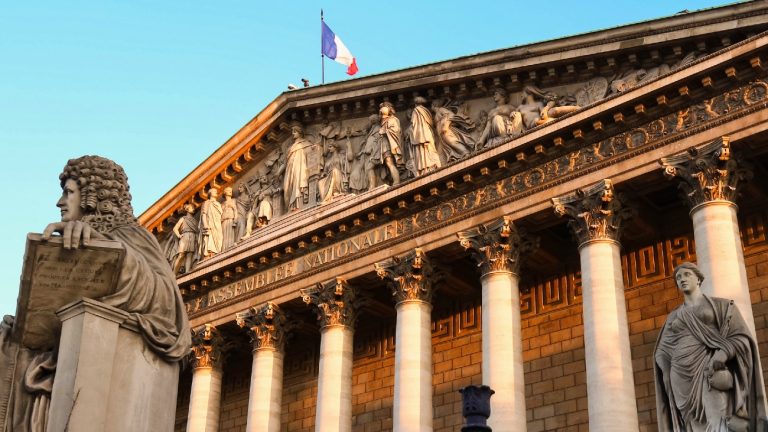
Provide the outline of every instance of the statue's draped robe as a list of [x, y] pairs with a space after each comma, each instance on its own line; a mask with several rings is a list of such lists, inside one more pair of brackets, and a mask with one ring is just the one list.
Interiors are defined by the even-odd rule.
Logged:
[[397, 165], [402, 165], [405, 163], [403, 159], [401, 147], [402, 133], [399, 120], [395, 116], [391, 116], [383, 120], [379, 132], [383, 139], [380, 140], [381, 150], [376, 154], [382, 158], [380, 161], [374, 161], [381, 165], [386, 157], [391, 155]]
[[414, 166], [419, 176], [441, 167], [441, 162], [435, 144], [434, 122], [431, 114], [428, 109], [421, 105], [416, 105], [411, 116], [411, 122], [409, 138], [412, 152], [411, 157], [414, 162]]
[[[743, 409], [750, 417], [750, 430], [755, 430], [757, 418], [764, 416], [764, 390], [762, 384], [758, 382], [755, 367], [759, 365], [756, 346], [744, 321], [735, 304], [730, 300], [704, 296], [714, 311], [715, 328], [703, 322], [694, 313], [692, 307], [680, 306], [670, 314], [658, 338], [655, 351], [655, 372], [658, 431], [686, 432], [686, 422], [689, 418], [705, 423], [703, 396], [709, 389], [707, 368], [716, 350], [723, 350], [728, 356], [727, 366], [734, 378], [734, 387], [730, 391], [728, 404], [731, 415]], [[669, 381], [665, 384], [660, 364], [670, 364]], [[728, 431], [723, 423], [716, 431]]]
[[[223, 210], [221, 204], [217, 201], [208, 199], [201, 205], [200, 220], [201, 228], [200, 233], [201, 239], [200, 244], [201, 256], [205, 257], [209, 255], [221, 252], [223, 244], [222, 217]], [[204, 232], [206, 228], [208, 232]]]
[[225, 250], [237, 242], [236, 232], [236, 226], [237, 208], [235, 200], [231, 198], [225, 198], [222, 204], [222, 215], [221, 219], [222, 235], [222, 250]]
[[381, 146], [379, 142], [381, 138], [378, 133], [379, 129], [379, 125], [374, 125], [369, 130], [361, 144], [361, 148], [357, 155], [354, 157], [350, 167], [349, 184], [349, 189], [353, 192], [362, 192], [377, 185], [369, 185], [369, 181], [368, 172], [375, 170], [380, 166], [382, 160], [381, 153]]
[[320, 191], [322, 202], [328, 202], [335, 196], [345, 193], [349, 183], [349, 166], [346, 155], [346, 152], [337, 148], [328, 152], [328, 157], [323, 167], [324, 175], [319, 181], [318, 186]]
[[309, 172], [305, 150], [312, 144], [305, 139], [299, 137], [290, 147], [287, 152], [286, 163], [283, 188], [284, 200], [287, 210], [300, 209], [304, 206], [303, 196], [309, 185]]
[[[127, 312], [137, 320], [142, 337], [149, 348], [164, 360], [171, 362], [179, 361], [189, 353], [191, 346], [191, 335], [185, 308], [174, 277], [156, 239], [145, 229], [134, 223], [117, 227], [103, 235], [109, 239], [119, 241], [126, 250], [115, 293], [97, 300]], [[15, 358], [17, 376], [13, 379], [14, 385], [11, 392], [4, 432], [44, 432], [47, 408], [54, 377], [55, 361], [51, 352], [35, 352], [21, 348], [9, 341], [10, 329], [2, 327], [0, 331], [0, 370], [7, 373]], [[14, 358], [7, 357], [18, 351], [18, 356]]]
[[475, 126], [465, 117], [455, 114], [446, 108], [439, 108], [437, 117], [438, 141], [438, 151], [443, 162], [447, 163], [464, 158], [474, 149], [476, 144], [474, 139], [467, 131]]

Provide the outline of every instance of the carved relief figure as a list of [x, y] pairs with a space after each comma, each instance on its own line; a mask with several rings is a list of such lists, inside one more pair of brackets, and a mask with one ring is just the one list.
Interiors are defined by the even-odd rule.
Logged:
[[[353, 192], [357, 193], [373, 189], [378, 186], [379, 180], [378, 169], [380, 165], [375, 165], [374, 160], [381, 161], [381, 152], [382, 148], [379, 141], [381, 137], [379, 134], [379, 116], [373, 113], [368, 119], [367, 127], [365, 131], [361, 132], [364, 136], [360, 145], [360, 149], [354, 156], [351, 161], [349, 181], [349, 189]], [[348, 149], [348, 156], [352, 153]]]
[[289, 147], [287, 151], [285, 170], [283, 184], [283, 188], [284, 200], [287, 211], [294, 211], [304, 208], [309, 202], [309, 175], [306, 152], [309, 147], [313, 145], [310, 141], [304, 139], [304, 131], [302, 125], [296, 124], [291, 127], [291, 131], [294, 141]]
[[324, 140], [323, 158], [324, 156], [323, 172], [322, 176], [318, 182], [320, 197], [322, 203], [326, 203], [335, 197], [347, 193], [349, 186], [349, 162], [352, 158], [351, 151], [351, 144], [349, 137], [351, 130], [347, 129], [346, 133], [346, 144], [343, 148], [335, 139]]
[[[406, 165], [403, 159], [401, 144], [402, 139], [400, 121], [395, 115], [396, 113], [392, 104], [388, 102], [385, 102], [380, 105], [379, 115], [380, 119], [380, 127], [378, 132], [381, 138], [379, 142], [381, 147], [377, 155], [372, 155], [372, 162], [376, 165], [385, 165], [391, 177], [393, 186], [400, 183], [400, 176], [398, 166]], [[375, 157], [380, 157], [380, 159], [375, 159]]]
[[200, 234], [201, 238], [200, 245], [200, 255], [204, 257], [209, 257], [217, 253], [221, 252], [223, 241], [222, 225], [221, 225], [223, 209], [218, 200], [218, 190], [211, 188], [208, 192], [209, 198], [201, 205], [200, 220]]
[[411, 123], [408, 129], [407, 135], [410, 143], [411, 158], [413, 161], [416, 175], [423, 175], [433, 171], [442, 166], [435, 144], [434, 120], [430, 111], [425, 106], [427, 102], [425, 98], [418, 96], [414, 100], [415, 105], [410, 117]]
[[196, 240], [198, 236], [199, 224], [197, 220], [194, 216], [195, 207], [190, 202], [183, 206], [186, 214], [177, 221], [172, 230], [173, 234], [177, 240], [177, 251], [172, 266], [174, 274], [185, 273], [191, 270], [197, 248]]
[[259, 227], [267, 225], [273, 216], [273, 208], [271, 202], [271, 187], [268, 178], [264, 175], [260, 176], [256, 187], [253, 191], [250, 202], [252, 203], [251, 208], [247, 211], [246, 229], [241, 239], [249, 237], [252, 233], [254, 226]]
[[251, 200], [251, 192], [246, 183], [241, 183], [238, 187], [238, 194], [236, 200], [235, 198], [237, 212], [236, 223], [236, 241], [248, 236], [245, 235], [246, 231], [248, 216], [252, 205]]
[[441, 159], [444, 164], [452, 162], [463, 158], [470, 154], [475, 148], [476, 144], [474, 139], [469, 133], [475, 129], [475, 124], [463, 110], [456, 104], [447, 103], [442, 106], [433, 103], [438, 140], [437, 147]]
[[[55, 232], [63, 235], [62, 248], [75, 249], [87, 244], [92, 239], [107, 239], [120, 242], [126, 252], [119, 274], [116, 292], [97, 300], [135, 315], [148, 348], [170, 363], [179, 361], [189, 353], [191, 345], [190, 329], [185, 310], [174, 276], [154, 236], [138, 224], [133, 212], [127, 177], [122, 168], [111, 160], [96, 156], [86, 156], [69, 160], [59, 178], [63, 193], [57, 204], [61, 214], [61, 221], [47, 225], [43, 233], [44, 240]], [[9, 401], [6, 415], [9, 420], [5, 432], [44, 431], [57, 361], [52, 352], [38, 352], [19, 347], [19, 354], [16, 360], [17, 370], [26, 372], [19, 377]], [[15, 350], [9, 336], [14, 322], [13, 317], [5, 317], [0, 325], [0, 370], [8, 371], [14, 362], [7, 355]]]
[[684, 297], [684, 303], [670, 313], [659, 335], [654, 353], [655, 363], [657, 416], [659, 431], [723, 432], [730, 431], [755, 431], [757, 418], [764, 416], [764, 392], [762, 382], [758, 382], [755, 367], [759, 366], [756, 345], [734, 301], [706, 296], [700, 289], [704, 276], [693, 263], [684, 263], [675, 268], [673, 275], [677, 285]]
[[237, 206], [234, 199], [232, 198], [233, 192], [231, 187], [226, 187], [224, 190], [224, 200], [221, 204], [222, 208], [221, 228], [223, 237], [222, 244], [222, 250], [225, 250], [234, 245], [237, 239], [236, 234], [237, 227], [236, 222], [237, 210]]
[[688, 54], [678, 61], [670, 65], [666, 64], [662, 64], [658, 66], [647, 69], [640, 68], [628, 71], [611, 81], [610, 86], [610, 94], [620, 93], [628, 90], [632, 88], [646, 83], [670, 72], [681, 68], [693, 62], [696, 58], [696, 54], [693, 52]]
[[518, 135], [522, 133], [524, 126], [522, 113], [518, 112], [517, 108], [507, 103], [507, 92], [501, 88], [495, 88], [493, 95], [493, 99], [497, 106], [490, 110], [485, 121], [485, 126], [478, 140], [478, 142], [481, 148], [489, 144], [495, 139]]
[[523, 91], [524, 96], [530, 99], [538, 99], [544, 102], [542, 107], [541, 103], [536, 103], [537, 109], [531, 112], [532, 117], [538, 111], [538, 117], [530, 127], [526, 122], [528, 128], [541, 125], [552, 121], [569, 113], [579, 110], [580, 106], [576, 102], [575, 96], [561, 96], [549, 91], [544, 91], [534, 86], [527, 86]]

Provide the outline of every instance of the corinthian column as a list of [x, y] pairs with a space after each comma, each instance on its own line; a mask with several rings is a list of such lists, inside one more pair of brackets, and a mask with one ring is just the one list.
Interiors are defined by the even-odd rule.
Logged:
[[490, 400], [492, 416], [487, 423], [495, 430], [509, 430], [525, 432], [527, 426], [526, 416], [520, 311], [519, 284], [520, 255], [533, 249], [534, 243], [522, 236], [513, 224], [511, 218], [506, 217], [491, 224], [484, 225], [470, 231], [458, 233], [460, 244], [471, 252], [481, 271], [482, 297], [482, 373], [483, 383], [495, 390], [495, 397]]
[[241, 328], [248, 328], [253, 348], [253, 357], [248, 406], [246, 432], [279, 432], [281, 424], [281, 412], [284, 356], [287, 326], [285, 316], [276, 304], [269, 302], [262, 306], [249, 309], [236, 315], [236, 321]]
[[214, 326], [207, 324], [192, 331], [193, 344], [191, 365], [193, 369], [193, 373], [187, 427], [187, 432], [218, 432], [220, 409], [224, 341], [218, 330]]
[[753, 175], [743, 161], [739, 160], [732, 155], [728, 137], [723, 137], [698, 149], [693, 148], [684, 153], [661, 159], [666, 177], [680, 179], [680, 189], [685, 200], [690, 207], [690, 215], [692, 219], [698, 265], [706, 277], [701, 289], [708, 295], [734, 300], [752, 333], [755, 338], [754, 321], [737, 216], [737, 208], [735, 201], [741, 185]]
[[593, 187], [583, 190], [578, 190], [573, 194], [552, 200], [557, 214], [569, 218], [569, 226], [578, 239], [583, 291], [583, 309], [585, 356], [588, 397], [589, 429], [594, 432], [611, 431], [638, 431], [638, 423], [623, 282], [618, 242], [622, 223], [631, 213], [614, 194], [610, 180], [604, 180]]
[[433, 428], [431, 318], [432, 279], [433, 269], [423, 250], [417, 247], [413, 252], [401, 257], [397, 257], [375, 264], [376, 273], [383, 279], [387, 280], [396, 301], [396, 335], [393, 422], [393, 432], [431, 432]]
[[325, 283], [318, 284], [316, 288], [301, 291], [303, 301], [315, 307], [320, 325], [321, 338], [315, 430], [319, 432], [349, 432], [352, 428], [352, 376], [353, 354], [353, 337], [356, 314], [356, 301], [354, 289], [348, 285], [344, 279], [338, 278]]

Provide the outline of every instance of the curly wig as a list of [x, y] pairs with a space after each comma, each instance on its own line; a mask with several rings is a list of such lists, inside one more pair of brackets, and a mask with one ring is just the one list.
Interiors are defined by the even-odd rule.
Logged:
[[75, 180], [79, 187], [81, 196], [80, 201], [80, 206], [83, 210], [84, 215], [82, 220], [90, 225], [99, 232], [108, 232], [118, 226], [137, 223], [133, 213], [127, 177], [122, 167], [111, 160], [98, 156], [83, 156], [76, 159], [70, 159], [59, 176], [62, 188], [68, 179]]

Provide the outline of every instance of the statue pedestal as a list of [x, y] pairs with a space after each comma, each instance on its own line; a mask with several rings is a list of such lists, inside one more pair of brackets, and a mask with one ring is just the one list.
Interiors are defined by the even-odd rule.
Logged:
[[173, 431], [175, 417], [179, 364], [164, 361], [148, 348], [138, 330], [137, 321], [125, 312], [94, 300], [84, 298], [60, 309], [57, 313], [62, 322], [62, 330], [57, 368], [53, 388], [46, 432], [83, 431], [104, 431], [117, 432], [140, 431]]

